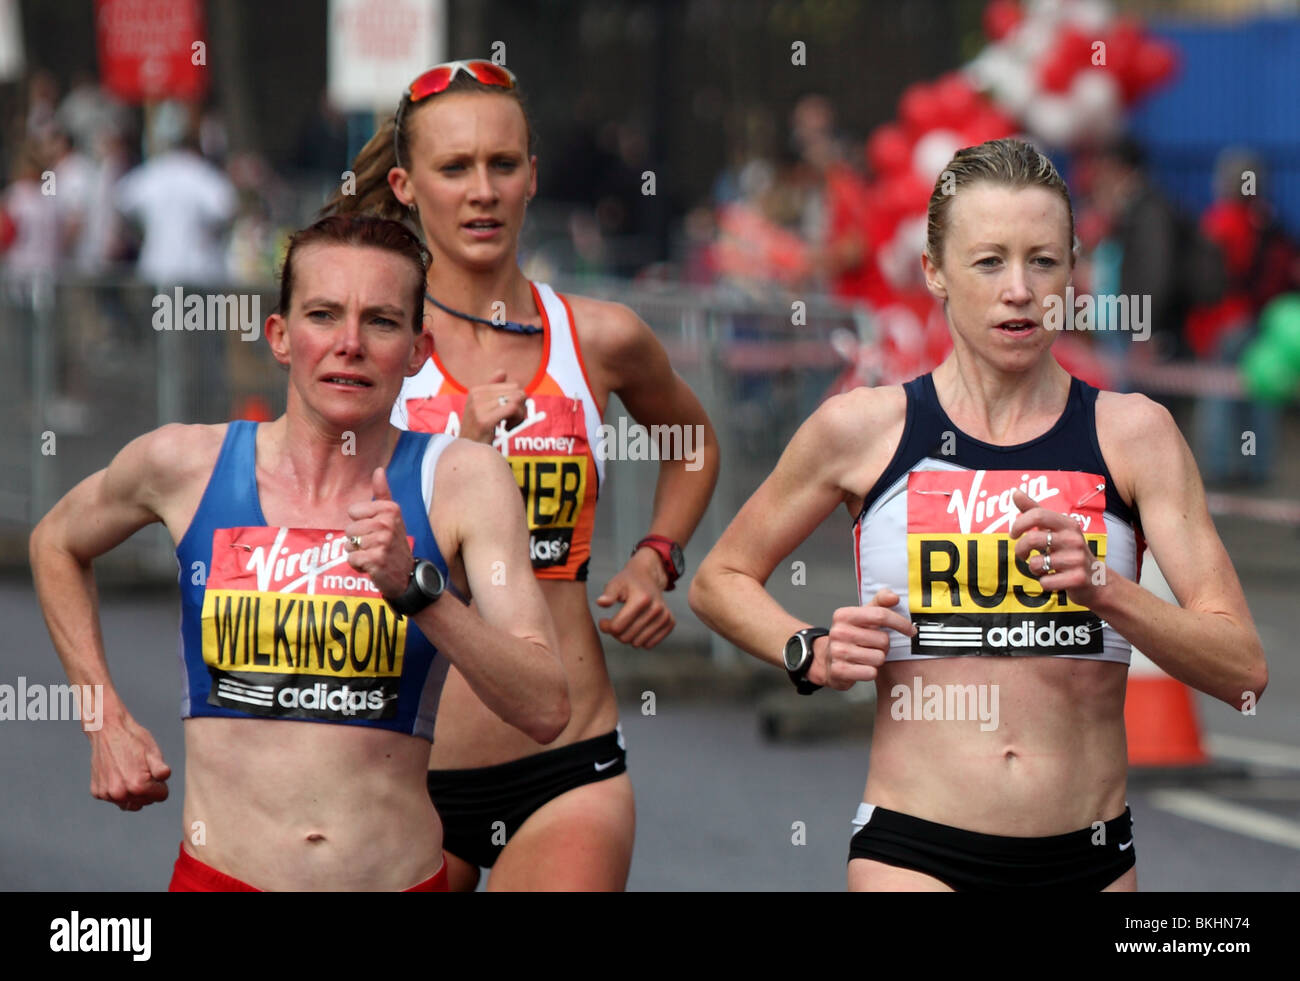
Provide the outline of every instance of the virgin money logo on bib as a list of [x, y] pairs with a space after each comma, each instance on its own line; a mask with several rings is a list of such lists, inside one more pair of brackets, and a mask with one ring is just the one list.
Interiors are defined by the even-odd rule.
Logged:
[[343, 532], [335, 530], [250, 527], [214, 531], [211, 570], [205, 586], [201, 624], [203, 658], [212, 678], [208, 703], [261, 716], [329, 721], [395, 718], [408, 623], [387, 605], [369, 577], [354, 570], [348, 562]]
[[919, 634], [912, 639], [912, 653], [949, 656], [963, 654], [1029, 655], [1102, 654], [1103, 644], [1101, 621], [1087, 609], [1070, 601], [1064, 591], [1046, 592], [1025, 562], [1016, 557], [1009, 529], [1020, 512], [1011, 498], [1020, 489], [1046, 508], [1073, 516], [1096, 558], [1105, 560], [1104, 480], [1098, 475], [1066, 471], [915, 471], [908, 476], [908, 532], [909, 609]]
[[[590, 459], [583, 401], [560, 395], [533, 394], [525, 399], [524, 418], [516, 423], [499, 423], [492, 445], [507, 458], [522, 495], [530, 533], [530, 556], [535, 570], [566, 564], [588, 490]], [[458, 393], [406, 400], [408, 422], [413, 430], [460, 435], [466, 395]]]

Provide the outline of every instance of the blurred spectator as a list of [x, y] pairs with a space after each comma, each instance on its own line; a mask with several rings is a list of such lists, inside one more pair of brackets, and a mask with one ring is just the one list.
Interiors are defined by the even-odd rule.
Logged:
[[29, 139], [20, 146], [12, 167], [13, 180], [0, 198], [0, 205], [13, 227], [13, 240], [3, 256], [3, 267], [6, 279], [25, 283], [38, 276], [52, 274], [59, 259], [60, 243], [59, 218], [54, 198], [42, 193], [43, 172], [46, 168], [39, 143]]
[[123, 257], [123, 235], [115, 198], [116, 185], [128, 169], [129, 161], [126, 139], [114, 124], [104, 123], [91, 143], [95, 158], [94, 168], [86, 200], [85, 221], [74, 257], [78, 272], [98, 275]]
[[59, 105], [54, 120], [72, 139], [77, 149], [84, 153], [93, 154], [100, 132], [108, 125], [122, 130], [126, 124], [126, 112], [124, 107], [100, 86], [92, 74], [83, 70], [74, 74], [72, 88]]
[[91, 159], [77, 149], [70, 135], [57, 123], [48, 128], [44, 154], [55, 177], [53, 200], [58, 215], [61, 262], [71, 260], [79, 250], [79, 242], [87, 219], [89, 199], [92, 192], [96, 168]]
[[25, 123], [25, 137], [40, 140], [48, 134], [49, 127], [53, 125], [58, 104], [59, 87], [54, 75], [46, 69], [37, 69], [30, 74], [27, 84], [27, 107]]
[[[1293, 288], [1292, 272], [1296, 251], [1277, 221], [1272, 206], [1261, 192], [1265, 179], [1261, 161], [1249, 151], [1232, 148], [1221, 153], [1215, 165], [1214, 201], [1201, 217], [1200, 233], [1219, 247], [1226, 271], [1225, 295], [1216, 303], [1194, 308], [1187, 320], [1187, 342], [1198, 359], [1235, 367], [1247, 343], [1252, 339], [1261, 309], [1274, 297]], [[1195, 425], [1198, 461], [1207, 484], [1220, 484], [1236, 481], [1259, 483], [1270, 479], [1276, 452], [1278, 409], [1265, 403], [1206, 397], [1198, 403]], [[1254, 432], [1254, 454], [1242, 454], [1242, 433]]]
[[152, 142], [156, 155], [125, 175], [116, 188], [118, 206], [123, 213], [138, 220], [144, 233], [137, 269], [139, 277], [154, 283], [204, 283], [222, 281], [227, 274], [222, 234], [235, 215], [237, 201], [235, 189], [227, 177], [196, 151], [187, 110], [177, 103], [167, 103], [157, 109], [152, 122]]
[[[1095, 295], [1150, 297], [1151, 339], [1157, 357], [1168, 358], [1180, 353], [1183, 319], [1188, 307], [1181, 293], [1179, 222], [1177, 212], [1144, 173], [1142, 150], [1132, 138], [1125, 138], [1096, 153], [1091, 162], [1092, 200], [1107, 221], [1108, 232], [1092, 254], [1092, 285]], [[1103, 323], [1105, 307], [1101, 308], [1096, 322], [1097, 338], [1116, 359], [1128, 360], [1132, 353], [1132, 334], [1118, 325]], [[1123, 381], [1117, 378], [1116, 385], [1123, 390]]]
[[226, 166], [229, 149], [229, 136], [224, 117], [218, 110], [210, 109], [202, 114], [198, 130], [198, 149], [203, 157], [218, 166]]
[[833, 106], [823, 95], [808, 95], [797, 103], [791, 117], [792, 143], [811, 172], [812, 182], [804, 225], [805, 234], [812, 245], [811, 261], [814, 272], [837, 298], [852, 302], [875, 302], [881, 300], [886, 289], [882, 275], [876, 263], [870, 261], [868, 185], [864, 177], [850, 164], [844, 141], [836, 134]]
[[246, 153], [233, 156], [229, 162], [228, 173], [238, 193], [237, 215], [231, 229], [226, 267], [235, 281], [243, 283], [263, 283], [275, 281], [279, 256], [280, 232], [273, 220], [273, 202], [285, 192], [271, 165], [259, 154]]
[[330, 100], [327, 92], [323, 92], [312, 115], [301, 130], [292, 163], [297, 169], [314, 175], [327, 174], [331, 182], [336, 181], [349, 166], [347, 118]]
[[547, 154], [541, 172], [541, 195], [549, 201], [577, 206], [565, 210], [564, 225], [574, 256], [584, 272], [603, 272], [632, 277], [655, 259], [654, 234], [656, 209], [669, 190], [660, 183], [654, 196], [643, 193], [643, 174], [650, 169], [649, 144], [643, 123], [635, 119], [599, 120], [595, 95], [587, 92], [573, 104], [571, 129], [561, 138], [557, 155]]

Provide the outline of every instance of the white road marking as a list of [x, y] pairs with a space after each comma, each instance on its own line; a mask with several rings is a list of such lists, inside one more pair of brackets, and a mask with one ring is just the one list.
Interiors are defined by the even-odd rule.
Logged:
[[1283, 767], [1300, 770], [1300, 747], [1234, 736], [1206, 734], [1205, 741], [1207, 750], [1211, 756], [1258, 764]]
[[1300, 824], [1259, 810], [1223, 801], [1210, 795], [1196, 791], [1178, 790], [1153, 791], [1148, 798], [1153, 806], [1186, 818], [1272, 843], [1300, 850]]

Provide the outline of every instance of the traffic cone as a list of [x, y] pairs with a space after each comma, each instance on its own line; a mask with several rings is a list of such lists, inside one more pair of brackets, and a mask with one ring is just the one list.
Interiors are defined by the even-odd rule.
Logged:
[[1172, 767], [1199, 766], [1210, 762], [1203, 746], [1199, 724], [1190, 690], [1180, 682], [1169, 676], [1134, 647], [1129, 670], [1124, 714], [1128, 746], [1128, 760], [1131, 767]]
[[[1237, 764], [1211, 760], [1206, 751], [1191, 689], [1169, 676], [1134, 646], [1131, 653], [1124, 713], [1131, 781], [1142, 783], [1163, 783], [1240, 776], [1245, 770]], [[1149, 552], [1142, 562], [1140, 585], [1174, 605], [1178, 602]]]

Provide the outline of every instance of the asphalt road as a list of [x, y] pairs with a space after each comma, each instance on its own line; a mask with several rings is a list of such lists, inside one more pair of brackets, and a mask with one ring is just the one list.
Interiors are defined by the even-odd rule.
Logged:
[[[636, 685], [625, 690], [624, 727], [637, 799], [638, 831], [630, 888], [636, 890], [841, 890], [852, 816], [866, 776], [867, 748], [861, 735], [807, 743], [764, 742], [755, 701], [704, 697], [707, 680], [701, 678], [700, 691], [688, 697], [666, 689], [657, 696], [654, 716], [641, 715]], [[0, 890], [158, 890], [166, 887], [180, 834], [183, 740], [178, 711], [181, 677], [177, 656], [178, 603], [174, 589], [103, 591], [102, 626], [115, 682], [139, 721], [153, 732], [174, 770], [171, 800], [127, 814], [88, 795], [89, 750], [76, 722], [0, 721]], [[1235, 519], [1219, 522], [1269, 654], [1271, 681], [1255, 716], [1245, 717], [1206, 697], [1198, 700], [1202, 725], [1217, 756], [1243, 762], [1247, 775], [1195, 785], [1129, 790], [1135, 822], [1140, 887], [1145, 890], [1300, 890], [1300, 659], [1295, 658], [1295, 589], [1300, 580], [1300, 540], [1294, 531]], [[64, 682], [30, 586], [23, 578], [0, 579], [0, 684]], [[612, 653], [616, 665], [647, 656], [671, 664], [672, 651]], [[811, 578], [803, 602], [815, 607], [828, 602]], [[681, 620], [689, 619], [680, 589], [673, 596]], [[803, 822], [806, 844], [794, 844], [794, 822]], [[698, 636], [698, 628], [683, 621], [683, 637]]]

